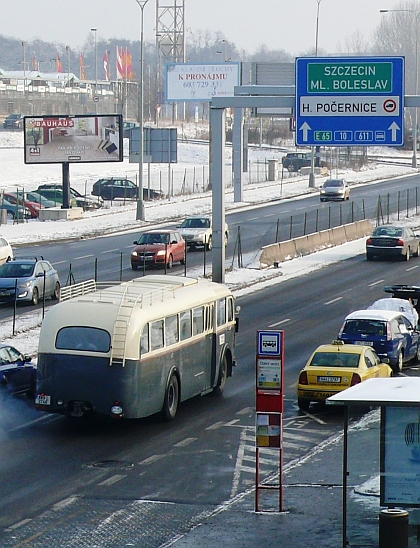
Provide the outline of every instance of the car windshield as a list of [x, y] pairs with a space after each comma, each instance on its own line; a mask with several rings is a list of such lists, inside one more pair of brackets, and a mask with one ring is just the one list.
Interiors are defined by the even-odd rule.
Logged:
[[139, 245], [161, 244], [168, 244], [169, 242], [169, 235], [167, 234], [161, 234], [157, 233], [149, 234], [145, 233], [147, 234], [142, 234], [138, 242]]
[[326, 187], [337, 187], [344, 186], [344, 184], [342, 180], [327, 180], [324, 184], [323, 186]]
[[28, 263], [20, 263], [8, 262], [3, 264], [0, 268], [0, 278], [15, 278], [28, 277], [32, 275], [34, 268], [34, 264]]
[[181, 228], [209, 228], [210, 226], [210, 220], [206, 218], [189, 218], [191, 219], [187, 219], [182, 223]]
[[357, 368], [359, 361], [360, 354], [340, 352], [316, 352], [313, 357], [311, 361], [310, 366], [327, 367], [350, 367]]
[[385, 227], [386, 226], [380, 226], [382, 227], [377, 227], [373, 232], [372, 236], [380, 236], [399, 237], [397, 238], [402, 237], [403, 233], [403, 229], [402, 228], [389, 226]]
[[345, 325], [343, 333], [348, 334], [355, 334], [378, 335], [386, 335], [387, 331], [386, 327], [386, 323], [382, 321], [376, 320], [354, 319], [356, 320], [348, 320]]

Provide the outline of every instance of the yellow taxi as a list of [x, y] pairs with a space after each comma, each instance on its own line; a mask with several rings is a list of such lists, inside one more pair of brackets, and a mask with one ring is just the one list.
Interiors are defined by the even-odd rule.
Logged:
[[327, 398], [336, 394], [341, 391], [368, 379], [380, 377], [391, 377], [392, 371], [387, 358], [380, 359], [372, 347], [348, 344], [336, 339], [332, 344], [319, 346], [312, 354], [306, 365], [299, 375], [297, 387], [298, 407], [307, 411], [311, 402], [324, 402]]

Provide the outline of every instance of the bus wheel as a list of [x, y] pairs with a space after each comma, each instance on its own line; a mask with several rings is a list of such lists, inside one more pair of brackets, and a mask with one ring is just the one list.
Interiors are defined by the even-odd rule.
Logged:
[[172, 373], [165, 392], [165, 397], [163, 406], [162, 411], [163, 419], [166, 421], [170, 421], [174, 419], [177, 411], [179, 396], [179, 388], [178, 379], [176, 375]]
[[225, 388], [227, 377], [227, 360], [226, 355], [224, 355], [220, 363], [219, 376], [217, 384], [214, 388], [212, 393], [216, 396], [221, 396], [223, 393]]

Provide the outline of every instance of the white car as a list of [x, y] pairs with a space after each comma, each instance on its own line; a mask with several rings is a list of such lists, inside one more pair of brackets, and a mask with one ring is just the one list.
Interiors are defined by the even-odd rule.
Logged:
[[[186, 243], [189, 248], [204, 247], [208, 250], [211, 250], [213, 246], [212, 225], [212, 220], [211, 216], [193, 216], [185, 219], [179, 229], [180, 232]], [[225, 246], [228, 244], [229, 232], [228, 226], [225, 222], [225, 229], [224, 240]]]
[[10, 245], [6, 239], [2, 237], [0, 237], [0, 266], [4, 263], [13, 259], [13, 251]]

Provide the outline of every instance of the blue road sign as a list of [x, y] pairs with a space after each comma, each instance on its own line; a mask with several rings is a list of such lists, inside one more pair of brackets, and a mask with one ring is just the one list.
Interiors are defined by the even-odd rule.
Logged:
[[404, 141], [404, 57], [381, 57], [309, 58], [296, 58], [296, 128], [295, 135], [296, 145], [325, 146], [363, 146], [372, 145], [401, 146]]

